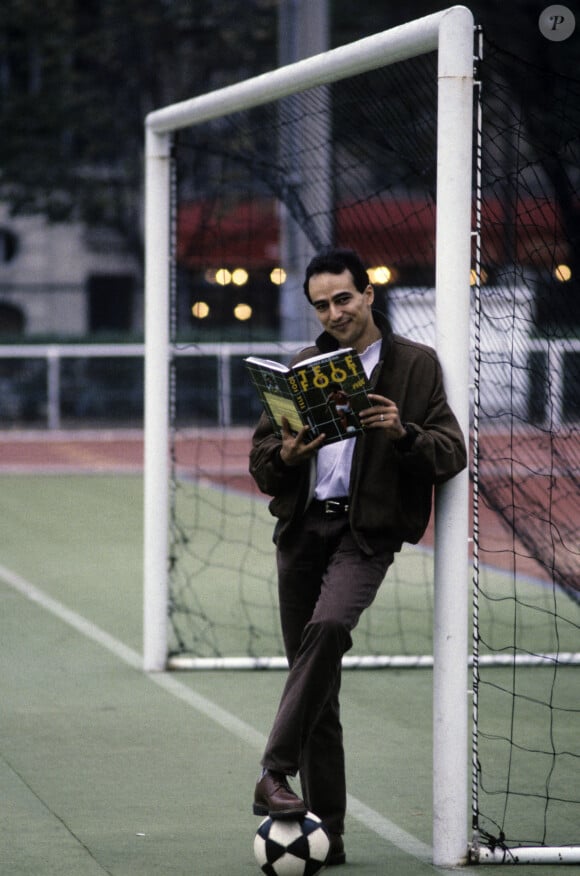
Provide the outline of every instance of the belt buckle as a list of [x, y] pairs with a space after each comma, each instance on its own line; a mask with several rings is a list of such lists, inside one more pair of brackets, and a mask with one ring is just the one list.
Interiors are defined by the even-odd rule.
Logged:
[[331, 516], [347, 512], [349, 507], [348, 503], [344, 503], [336, 500], [331, 499], [327, 499], [324, 503], [324, 514]]

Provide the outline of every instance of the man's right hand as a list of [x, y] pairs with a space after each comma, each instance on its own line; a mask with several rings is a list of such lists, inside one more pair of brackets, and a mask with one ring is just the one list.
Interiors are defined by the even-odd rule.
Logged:
[[280, 458], [285, 465], [290, 466], [295, 466], [300, 464], [314, 455], [323, 444], [325, 439], [325, 434], [320, 435], [309, 443], [305, 443], [305, 438], [309, 431], [308, 427], [304, 427], [295, 435], [291, 432], [290, 425], [286, 417], [281, 417], [282, 433], [282, 445], [280, 453]]

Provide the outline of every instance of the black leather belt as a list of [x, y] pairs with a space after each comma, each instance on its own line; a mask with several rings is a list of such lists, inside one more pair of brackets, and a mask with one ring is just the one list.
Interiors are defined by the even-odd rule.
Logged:
[[338, 497], [321, 500], [313, 499], [309, 507], [315, 512], [324, 516], [335, 516], [344, 515], [348, 513], [350, 502], [349, 497]]

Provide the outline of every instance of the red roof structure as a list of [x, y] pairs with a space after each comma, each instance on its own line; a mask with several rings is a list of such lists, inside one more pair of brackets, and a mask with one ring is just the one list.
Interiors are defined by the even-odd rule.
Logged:
[[[229, 207], [206, 201], [181, 204], [178, 213], [178, 262], [196, 271], [221, 266], [270, 269], [280, 263], [280, 226], [278, 202], [273, 199], [258, 199], [234, 203]], [[436, 208], [426, 199], [397, 199], [377, 200], [338, 206], [335, 216], [335, 239], [337, 243], [355, 248], [369, 264], [392, 264], [400, 266], [433, 266], [435, 258]], [[560, 215], [554, 203], [546, 199], [520, 199], [513, 209], [496, 199], [484, 201], [482, 213], [482, 262], [488, 265], [502, 265], [514, 261], [529, 267], [543, 268], [567, 260], [569, 252]]]

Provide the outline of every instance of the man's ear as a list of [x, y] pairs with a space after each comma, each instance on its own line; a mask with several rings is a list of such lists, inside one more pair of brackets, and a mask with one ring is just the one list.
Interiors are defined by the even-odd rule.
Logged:
[[374, 287], [370, 284], [369, 284], [364, 291], [363, 295], [364, 294], [368, 296], [369, 302], [371, 304], [373, 303], [375, 295], [374, 294]]

